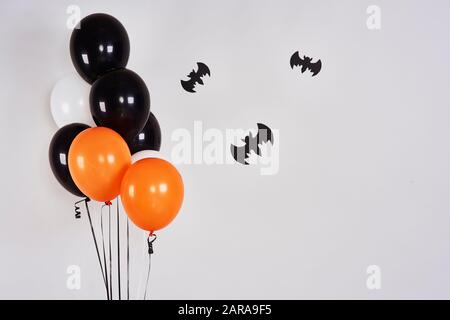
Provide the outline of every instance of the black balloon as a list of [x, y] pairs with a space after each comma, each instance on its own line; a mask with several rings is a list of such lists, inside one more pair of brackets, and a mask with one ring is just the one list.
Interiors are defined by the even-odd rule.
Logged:
[[99, 79], [92, 85], [90, 93], [90, 109], [95, 123], [99, 126], [107, 127], [116, 131], [126, 140], [134, 138], [144, 127], [149, 117], [150, 111], [150, 96], [147, 88], [143, 80], [134, 72], [126, 69], [122, 69], [108, 73]]
[[110, 71], [120, 68], [124, 68], [128, 62], [130, 51], [130, 44], [127, 32], [121, 23], [115, 18], [106, 14], [98, 13], [87, 16], [80, 21], [80, 28], [73, 30], [70, 41], [70, 53], [72, 61], [77, 71], [87, 82], [92, 83], [101, 76]]
[[74, 182], [69, 171], [68, 162], [68, 157], [69, 149], [72, 143], [72, 142], [79, 133], [91, 127], [84, 124], [74, 123], [65, 126], [59, 129], [54, 136], [51, 141], [49, 149], [49, 160], [52, 171], [59, 183], [68, 191], [77, 196], [82, 197], [86, 196], [77, 188]]
[[161, 131], [160, 126], [156, 118], [153, 113], [150, 113], [148, 120], [141, 132], [133, 139], [129, 141], [127, 141], [131, 154], [141, 151], [146, 150], [154, 150], [159, 151], [161, 146]]

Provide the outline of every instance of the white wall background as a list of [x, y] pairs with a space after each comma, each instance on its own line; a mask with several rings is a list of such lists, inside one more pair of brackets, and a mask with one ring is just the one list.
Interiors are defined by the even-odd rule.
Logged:
[[[68, 50], [70, 31], [66, 27], [67, 5], [79, 5], [84, 15], [102, 11], [116, 16], [127, 28], [131, 42], [130, 67], [146, 80], [152, 97], [152, 109], [163, 127], [163, 153], [170, 155], [172, 131], [178, 128], [192, 129], [194, 120], [201, 120], [206, 128], [250, 128], [260, 121], [280, 130], [280, 174], [260, 177], [258, 168], [235, 165], [179, 165], [185, 181], [186, 193], [184, 208], [174, 223], [158, 235], [151, 274], [151, 297], [155, 299], [302, 298], [450, 298], [450, 178], [450, 113], [449, 94], [450, 72], [448, 36], [450, 3], [446, 1], [269, 1], [1, 1], [0, 7], [0, 130], [1, 164], [0, 193], [0, 298], [55, 299], [102, 299], [104, 295], [87, 219], [73, 219], [73, 197], [60, 187], [50, 171], [46, 151], [56, 128], [49, 111], [49, 94], [58, 77], [73, 71]], [[213, 75], [196, 94], [186, 94], [178, 83], [198, 61], [207, 62]], [[316, 78], [301, 75], [289, 67], [289, 57], [296, 49], [322, 59], [323, 70]], [[142, 235], [133, 229], [132, 293], [136, 292], [145, 257]], [[366, 8], [375, 3], [382, 9], [382, 29], [376, 32], [366, 29]], [[382, 290], [371, 291], [366, 288], [366, 267], [376, 263], [382, 270]], [[73, 264], [82, 267], [82, 289], [68, 291], [66, 268]]]

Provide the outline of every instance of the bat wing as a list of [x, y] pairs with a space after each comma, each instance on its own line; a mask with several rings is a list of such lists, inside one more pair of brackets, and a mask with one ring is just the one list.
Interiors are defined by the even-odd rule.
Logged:
[[304, 60], [300, 58], [299, 53], [297, 50], [291, 57], [290, 60], [290, 65], [292, 70], [294, 66], [300, 66], [304, 65]]
[[181, 80], [181, 84], [184, 89], [189, 92], [195, 93], [196, 91], [194, 89], [195, 83], [196, 82], [191, 80], [185, 81]]
[[271, 129], [267, 126], [261, 123], [259, 123], [257, 124], [258, 128], [258, 135], [257, 133], [258, 144], [262, 143], [266, 143], [268, 142], [273, 143], [273, 134]]
[[309, 68], [309, 69], [312, 73], [312, 76], [314, 76], [318, 74], [320, 72], [322, 64], [321, 65], [321, 60], [318, 60], [318, 61], [314, 63], [310, 63]]
[[238, 147], [232, 144], [231, 143], [231, 147], [230, 147], [233, 158], [239, 163], [244, 164], [242, 165], [247, 165], [250, 164], [246, 161], [248, 157], [246, 150], [246, 146], [244, 146]]
[[197, 62], [198, 69], [197, 72], [197, 76], [200, 77], [207, 75], [210, 76], [210, 71], [207, 65], [201, 62]]

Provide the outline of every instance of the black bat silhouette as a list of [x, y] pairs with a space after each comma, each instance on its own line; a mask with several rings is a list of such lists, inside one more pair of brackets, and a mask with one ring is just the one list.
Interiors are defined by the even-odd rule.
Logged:
[[271, 129], [264, 124], [258, 123], [258, 133], [254, 136], [250, 131], [249, 135], [245, 136], [242, 140], [246, 145], [238, 147], [232, 144], [231, 145], [231, 152], [234, 158], [237, 162], [246, 165], [250, 164], [247, 162], [248, 156], [249, 158], [250, 151], [254, 151], [258, 156], [261, 156], [260, 144], [269, 142], [273, 144], [273, 135]]
[[299, 57], [299, 52], [297, 51], [291, 56], [290, 61], [290, 65], [293, 70], [294, 65], [295, 66], [301, 66], [301, 72], [303, 73], [307, 70], [311, 71], [313, 76], [317, 75], [320, 72], [322, 64], [320, 58], [317, 62], [313, 63], [311, 62], [312, 58], [303, 55], [303, 59]]
[[183, 88], [187, 91], [192, 93], [196, 92], [194, 89], [197, 83], [202, 85], [204, 84], [202, 78], [202, 77], [206, 75], [210, 76], [210, 71], [207, 65], [201, 62], [197, 62], [198, 69], [196, 73], [194, 69], [187, 77], [190, 79], [186, 81], [182, 80], [181, 79], [181, 84]]

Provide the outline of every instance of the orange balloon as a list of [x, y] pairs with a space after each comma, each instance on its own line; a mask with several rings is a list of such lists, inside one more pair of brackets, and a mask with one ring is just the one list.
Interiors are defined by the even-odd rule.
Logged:
[[124, 175], [131, 163], [131, 157], [129, 149], [126, 143], [119, 134], [110, 129], [101, 127], [87, 129], [77, 135], [70, 146], [68, 158], [69, 170], [74, 181], [77, 186], [85, 195], [94, 200], [104, 202], [112, 200], [119, 195], [121, 182]]
[[138, 161], [131, 166], [126, 173], [123, 179], [121, 187], [121, 199], [124, 207], [129, 217], [138, 227], [151, 232], [161, 229], [168, 225], [176, 216], [182, 205], [184, 194], [184, 188], [181, 176], [175, 167], [167, 161], [157, 158], [147, 158]]

